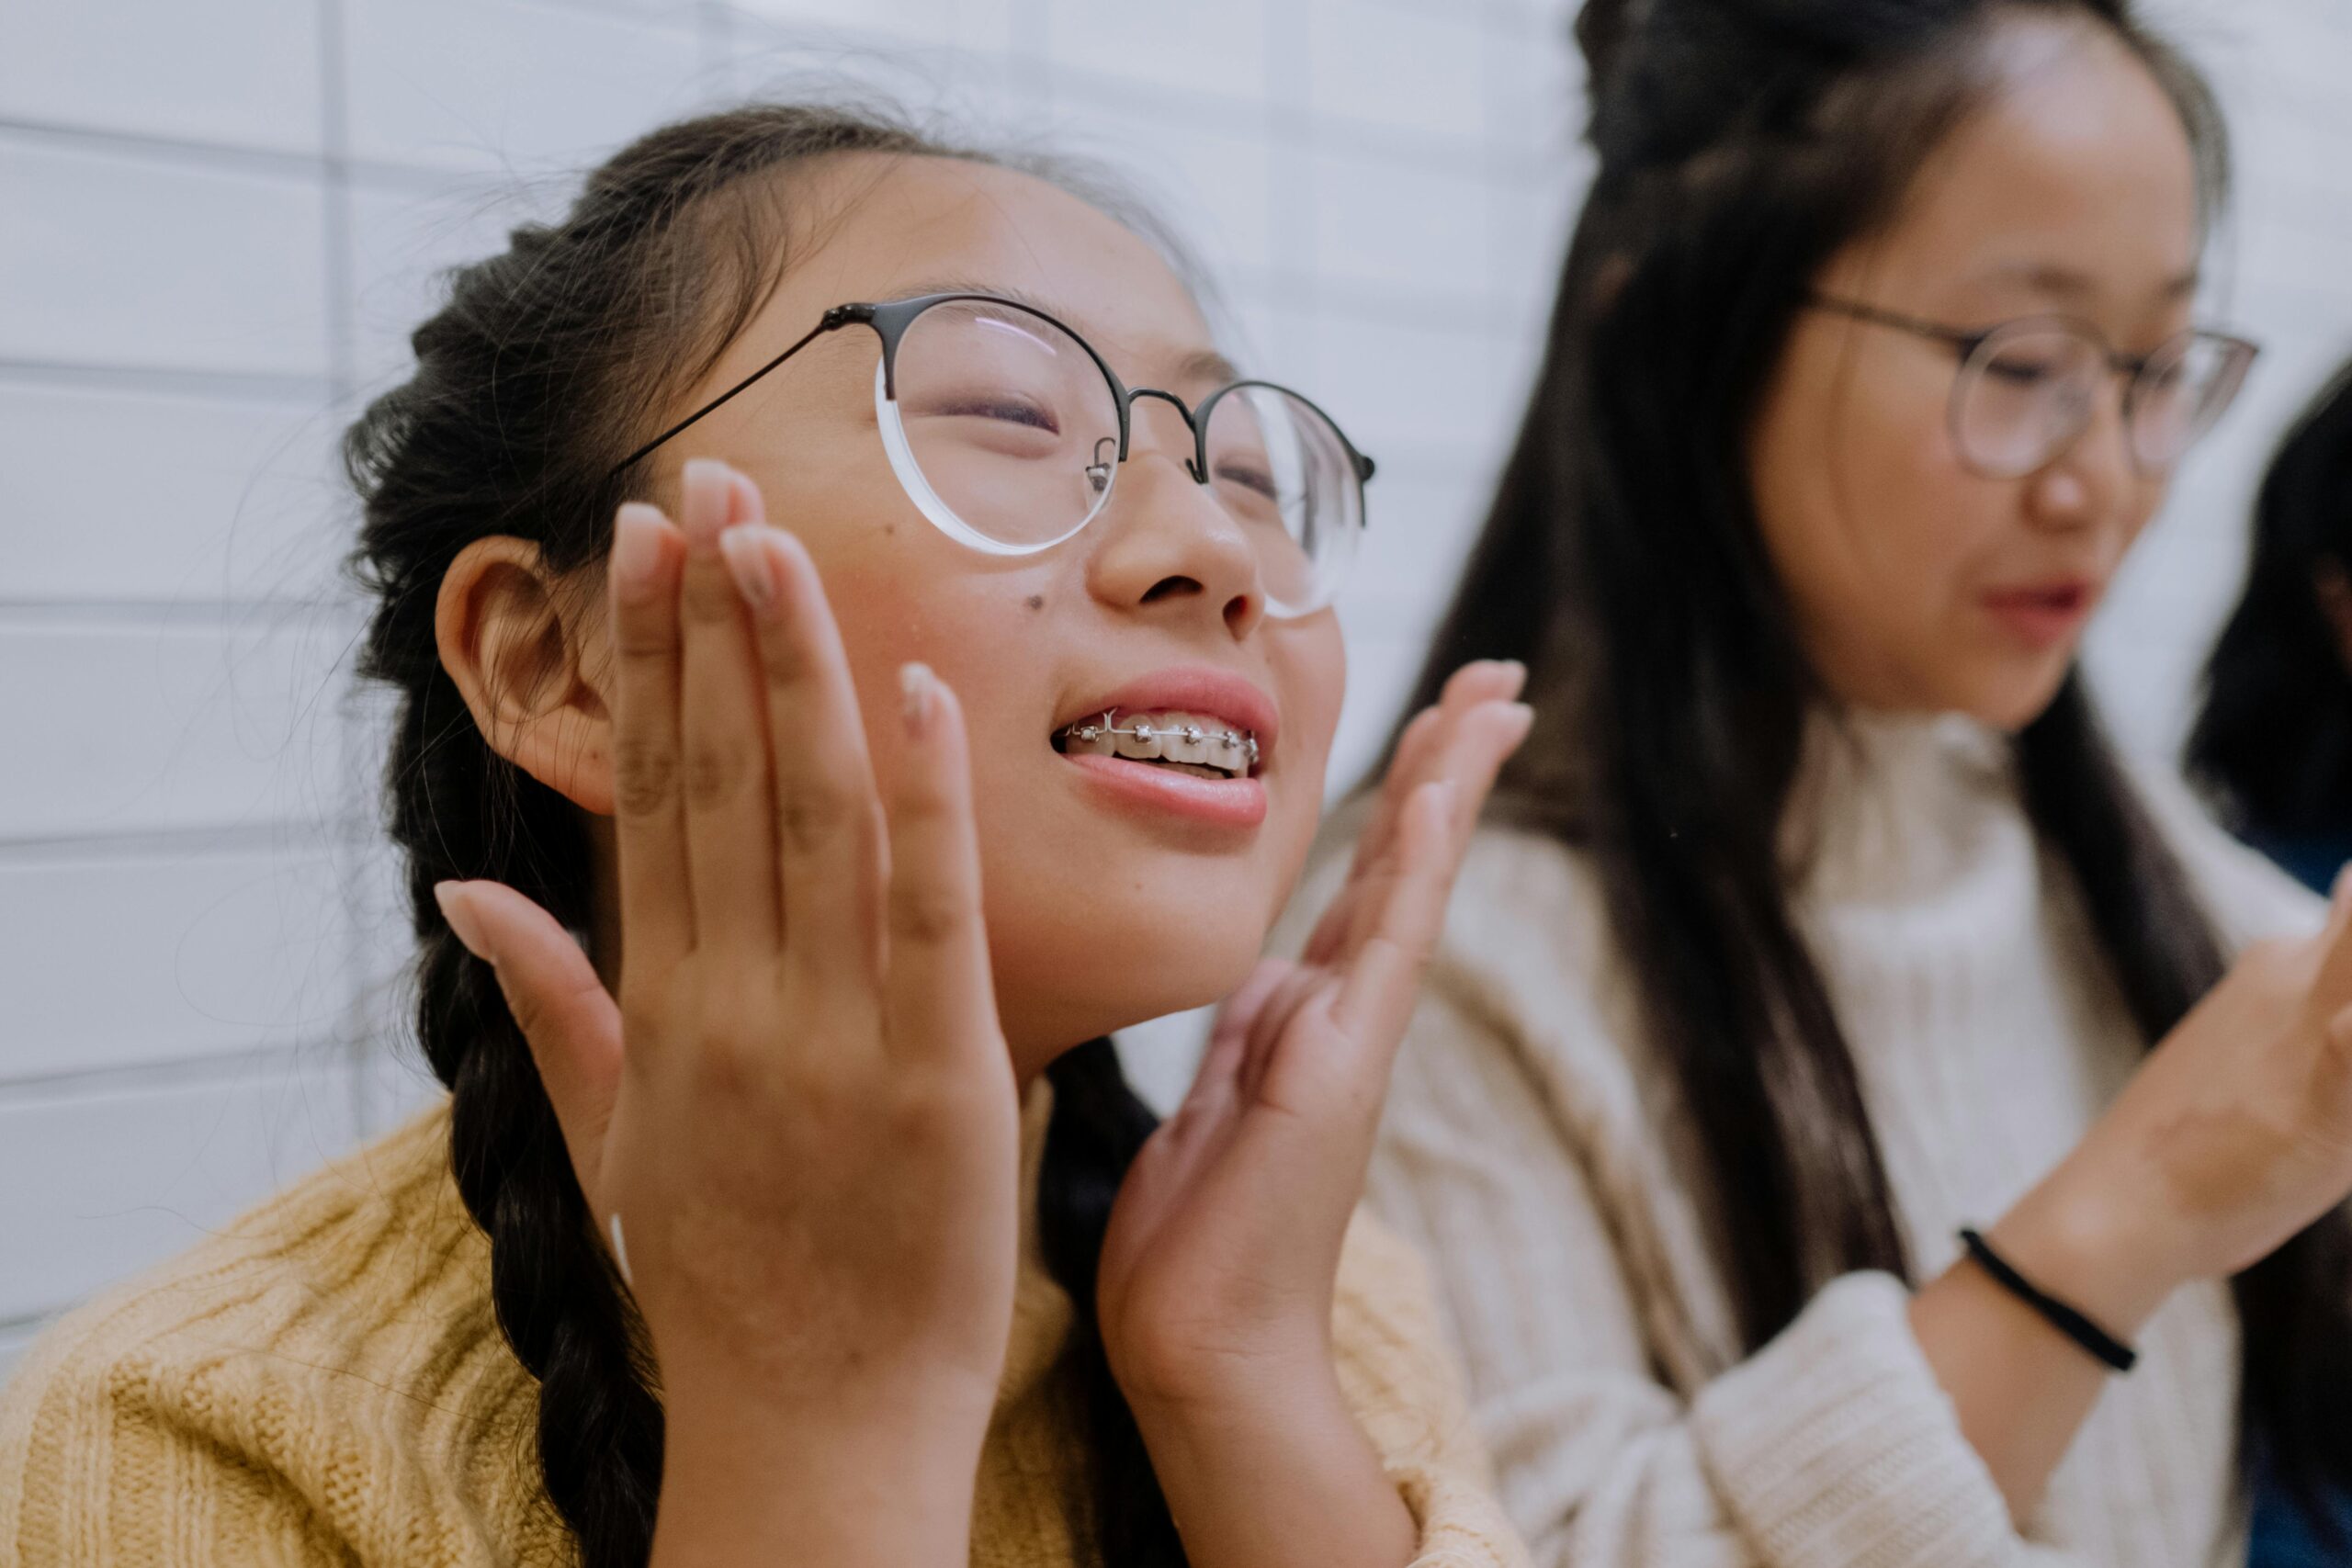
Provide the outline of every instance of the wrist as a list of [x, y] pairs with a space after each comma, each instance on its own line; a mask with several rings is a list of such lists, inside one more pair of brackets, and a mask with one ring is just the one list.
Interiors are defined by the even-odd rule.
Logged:
[[1182, 1343], [1106, 1349], [1114, 1375], [1130, 1408], [1174, 1423], [1211, 1424], [1261, 1415], [1286, 1401], [1319, 1397], [1328, 1384], [1336, 1393], [1336, 1379], [1329, 1339], [1318, 1324], [1258, 1333], [1245, 1344], [1205, 1343], [1188, 1337]]
[[2161, 1226], [2152, 1223], [2115, 1185], [2080, 1168], [2070, 1158], [1984, 1232], [1994, 1248], [2033, 1286], [2079, 1311], [2111, 1336], [2128, 1342], [2183, 1280], [2165, 1245]]
[[962, 1564], [968, 1557], [974, 1483], [985, 1425], [956, 1417], [916, 1422], [896, 1413], [852, 1415], [840, 1410], [666, 1396], [664, 1448], [653, 1564], [766, 1564], [789, 1558], [860, 1568], [913, 1563]]
[[1419, 1528], [1374, 1445], [1351, 1411], [1327, 1357], [1318, 1367], [1271, 1371], [1217, 1401], [1198, 1398], [1136, 1409], [1137, 1424], [1173, 1516], [1181, 1522], [1190, 1560], [1204, 1568], [1303, 1568], [1332, 1562], [1404, 1564], [1416, 1554]]

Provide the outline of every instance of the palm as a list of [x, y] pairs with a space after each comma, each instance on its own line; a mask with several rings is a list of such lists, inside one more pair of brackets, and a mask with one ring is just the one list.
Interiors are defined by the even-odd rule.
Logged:
[[1394, 1053], [1404, 1033], [1423, 957], [1434, 942], [1453, 875], [1496, 769], [1526, 730], [1527, 712], [1510, 704], [1517, 673], [1498, 666], [1472, 666], [1407, 734], [1347, 881], [1297, 961], [1265, 960], [1221, 1011], [1188, 1098], [1137, 1154], [1114, 1206], [1100, 1262], [1097, 1304], [1104, 1336], [1133, 1396], [1162, 1369], [1182, 1369], [1189, 1383], [1205, 1364], [1233, 1368], [1328, 1333], [1332, 1286], [1348, 1220], [1361, 1194]]

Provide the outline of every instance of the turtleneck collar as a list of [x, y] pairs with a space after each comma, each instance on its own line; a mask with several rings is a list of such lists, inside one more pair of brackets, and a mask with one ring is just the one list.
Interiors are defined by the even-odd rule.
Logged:
[[2018, 803], [2011, 740], [2000, 730], [1957, 713], [1920, 714], [1839, 707], [1817, 709], [1807, 720], [1802, 755], [1782, 820], [1781, 851], [1792, 886], [1809, 902], [1833, 904], [1907, 901], [1930, 894], [1963, 876], [1984, 849], [1983, 832], [1992, 818], [2014, 822]]

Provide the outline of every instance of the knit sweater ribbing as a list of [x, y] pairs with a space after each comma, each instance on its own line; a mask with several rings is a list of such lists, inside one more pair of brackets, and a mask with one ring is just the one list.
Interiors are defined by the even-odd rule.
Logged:
[[[488, 1244], [459, 1200], [449, 1173], [447, 1104], [289, 1190], [165, 1267], [71, 1314], [34, 1348], [0, 1399], [0, 1561], [26, 1568], [382, 1565], [386, 1568], [565, 1568], [577, 1553], [540, 1486], [535, 1439], [537, 1387], [500, 1336], [489, 1294]], [[1518, 1568], [1525, 1555], [1495, 1503], [1418, 1259], [1390, 1233], [1361, 1215], [1348, 1236], [1335, 1303], [1334, 1355], [1341, 1388], [1423, 1530], [1417, 1568]], [[1034, 1225], [1025, 1225], [1007, 1367], [977, 1477], [971, 1562], [978, 1568], [1073, 1568], [1093, 1555], [1080, 1398], [1071, 1380], [1071, 1302], [1045, 1270]], [[1051, 1092], [1041, 1083], [1024, 1110], [1023, 1188], [1031, 1215]]]
[[[1995, 1564], [2188, 1565], [2243, 1559], [2233, 1478], [2238, 1336], [2225, 1285], [2182, 1290], [2144, 1327], [2139, 1369], [2110, 1383], [2020, 1533], [1908, 1332], [1906, 1289], [1881, 1273], [1835, 1279], [1773, 1342], [1744, 1357], [1704, 1200], [1708, 1173], [1668, 1066], [1647, 1044], [1638, 1000], [1588, 860], [1549, 838], [1490, 828], [1480, 834], [1455, 890], [1448, 931], [1400, 1059], [1374, 1173], [1372, 1201], [1429, 1255], [1509, 1507], [1542, 1563], [1581, 1568], [1992, 1568]], [[1787, 824], [1795, 910], [1849, 1043], [1915, 1269], [1928, 1278], [1954, 1259], [1958, 1225], [1994, 1219], [2074, 1145], [2145, 1051], [2092, 939], [2074, 888], [2026, 821], [2006, 743], [1964, 721], [1860, 718], [1814, 734]], [[2258, 934], [2315, 928], [2317, 903], [2209, 823], [2175, 783], [2148, 778], [2142, 792], [2233, 949]], [[1344, 869], [1338, 854], [1320, 865], [1283, 931], [1294, 941]]]

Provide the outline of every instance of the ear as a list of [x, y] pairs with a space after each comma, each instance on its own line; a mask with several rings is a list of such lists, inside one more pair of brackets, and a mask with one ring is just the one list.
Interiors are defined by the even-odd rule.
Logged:
[[2323, 558], [2314, 569], [2313, 591], [2320, 608], [2334, 634], [2339, 654], [2348, 671], [2352, 671], [2352, 574], [2335, 559]]
[[435, 613], [438, 654], [486, 740], [499, 754], [587, 811], [609, 817], [614, 807], [611, 713], [600, 687], [605, 629], [602, 597], [550, 570], [535, 544], [513, 536], [496, 536], [475, 540], [459, 552], [442, 579]]

